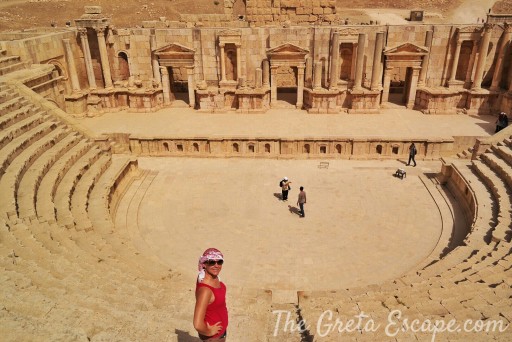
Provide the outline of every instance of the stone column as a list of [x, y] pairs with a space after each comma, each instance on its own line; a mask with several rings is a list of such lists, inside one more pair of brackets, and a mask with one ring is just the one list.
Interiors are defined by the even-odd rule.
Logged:
[[270, 67], [268, 59], [263, 61], [262, 75], [262, 79], [263, 87], [269, 87], [270, 73]]
[[314, 72], [314, 76], [313, 89], [318, 90], [320, 90], [322, 87], [321, 80], [322, 82], [322, 62], [320, 61], [316, 61], [318, 62], [315, 62]]
[[170, 83], [169, 78], [167, 67], [160, 67], [160, 69], [162, 77], [162, 84], [164, 101], [164, 105], [170, 105], [171, 103]]
[[302, 65], [297, 67], [298, 71], [298, 76], [297, 95], [297, 99], [296, 108], [298, 109], [302, 109], [303, 105], [304, 84], [305, 65]]
[[194, 72], [194, 66], [187, 66], [186, 68], [187, 72], [188, 84], [189, 106], [192, 108], [195, 108], [195, 91]]
[[87, 30], [86, 28], [80, 28], [78, 31], [80, 35], [81, 41], [84, 57], [87, 75], [88, 76], [89, 88], [92, 90], [97, 88], [96, 82], [95, 81], [95, 77], [92, 64], [92, 59], [90, 53], [90, 48], [88, 43]]
[[414, 108], [416, 95], [418, 81], [419, 77], [419, 73], [420, 71], [418, 67], [413, 67], [412, 71], [411, 84], [410, 82], [409, 94], [406, 107], [409, 109], [413, 109]]
[[450, 77], [449, 82], [451, 82], [455, 80], [457, 68], [459, 60], [461, 47], [462, 42], [458, 39], [457, 38], [455, 54], [454, 55], [453, 60]]
[[312, 76], [313, 72], [312, 57], [307, 57], [306, 61], [305, 78], [305, 86], [308, 87], [312, 87]]
[[371, 90], [374, 91], [379, 89], [381, 85], [380, 86], [381, 74], [381, 64], [382, 62], [381, 57], [382, 55], [384, 32], [378, 32], [376, 36], [376, 41], [374, 54], [373, 61], [372, 73], [371, 86]]
[[262, 87], [262, 69], [258, 67], [258, 68], [255, 69], [255, 88], [258, 89]]
[[65, 53], [65, 57], [67, 62], [68, 68], [68, 72], [70, 77], [72, 88], [72, 92], [75, 93], [80, 92], [80, 86], [74, 59], [70, 43], [70, 39], [63, 39]]
[[271, 78], [270, 82], [271, 92], [271, 103], [277, 101], [277, 87], [276, 80], [277, 66], [271, 66], [270, 68]]
[[358, 41], [357, 55], [356, 70], [355, 80], [354, 85], [354, 89], [357, 90], [362, 88], [362, 84], [364, 57], [365, 46], [366, 34], [359, 34]]
[[332, 41], [332, 47], [330, 71], [330, 78], [329, 89], [336, 89], [337, 87], [338, 82], [339, 78], [338, 70], [339, 56], [339, 50], [340, 46], [339, 41], [339, 33], [338, 31], [334, 31]]
[[225, 45], [224, 44], [220, 44], [221, 54], [221, 81], [224, 82], [226, 81], [226, 73], [225, 56], [225, 48], [224, 50]]
[[[427, 69], [430, 57], [432, 41], [433, 37], [433, 31], [427, 31], [426, 35], [425, 44], [425, 45], [428, 50], [428, 54], [424, 56], [422, 61], [420, 74], [418, 82], [418, 85], [425, 85], [425, 82], [427, 73]], [[460, 55], [460, 50], [459, 53]]]
[[473, 84], [472, 90], [477, 90], [481, 89], [481, 84], [483, 79], [483, 75], [488, 51], [490, 41], [492, 32], [492, 24], [487, 24], [487, 22], [484, 26], [483, 38], [482, 36], [479, 52], [479, 55], [477, 63], [477, 66], [475, 74], [475, 78]]
[[383, 91], [382, 96], [382, 103], [387, 102], [388, 102], [389, 98], [390, 85], [391, 79], [391, 73], [393, 69], [391, 68], [386, 67], [385, 71], [384, 72]]
[[160, 67], [159, 64], [158, 59], [154, 52], [156, 49], [157, 44], [156, 41], [156, 37], [153, 33], [150, 37], [150, 42], [151, 56], [153, 73], [153, 77], [160, 85], [161, 83]]
[[241, 69], [241, 45], [236, 44], [238, 45], [236, 45], [237, 70], [237, 78], [239, 78], [242, 76]]
[[504, 26], [504, 31], [502, 35], [502, 40], [498, 52], [498, 57], [496, 62], [493, 76], [492, 83], [490, 90], [496, 91], [500, 88], [499, 84], [501, 79], [503, 68], [503, 61], [505, 57], [506, 49], [507, 45], [509, 44], [512, 32], [512, 25], [505, 23]]
[[96, 28], [96, 33], [97, 33], [99, 49], [102, 69], [103, 75], [105, 82], [105, 88], [113, 88], [110, 68], [107, 50], [104, 32], [105, 28], [103, 27], [101, 28]]

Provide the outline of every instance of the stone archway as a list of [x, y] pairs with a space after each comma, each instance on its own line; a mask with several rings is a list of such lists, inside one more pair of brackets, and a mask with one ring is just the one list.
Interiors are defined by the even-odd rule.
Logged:
[[386, 48], [384, 52], [385, 58], [385, 67], [382, 100], [382, 104], [389, 102], [390, 90], [393, 79], [393, 75], [397, 72], [403, 74], [404, 78], [403, 80], [398, 80], [400, 85], [403, 86], [402, 94], [405, 106], [412, 109], [414, 107], [419, 76], [421, 68], [423, 57], [428, 54], [427, 48], [410, 43], [404, 43], [404, 44], [391, 48]]

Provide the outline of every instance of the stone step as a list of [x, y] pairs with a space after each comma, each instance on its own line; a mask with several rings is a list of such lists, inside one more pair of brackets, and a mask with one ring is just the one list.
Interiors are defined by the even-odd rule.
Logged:
[[56, 188], [60, 181], [64, 176], [69, 168], [84, 154], [92, 148], [92, 143], [85, 140], [81, 140], [60, 158], [48, 171], [42, 180], [37, 192], [36, 209], [37, 216], [44, 221], [55, 222], [55, 206], [53, 200]]
[[[511, 215], [510, 211], [512, 207], [510, 193], [504, 181], [485, 163], [474, 159], [473, 164], [475, 169], [479, 174], [482, 179], [494, 195], [495, 201], [497, 204], [498, 215], [497, 217], [498, 221], [492, 232], [492, 238], [498, 241], [505, 239], [507, 234], [509, 233], [511, 221]], [[491, 156], [485, 156], [481, 155], [482, 160], [491, 160]]]
[[485, 162], [504, 182], [507, 186], [510, 191], [512, 188], [512, 166], [510, 165], [496, 153], [485, 153], [480, 156], [481, 160]]
[[100, 234], [112, 247], [121, 260], [132, 266], [132, 268], [137, 269], [146, 276], [159, 278], [168, 273], [167, 268], [157, 261], [142, 254], [133, 244], [129, 237], [119, 231], [115, 235], [113, 234], [116, 230], [109, 211], [111, 194], [114, 186], [126, 182], [131, 182], [131, 177], [138, 174], [137, 168], [133, 166], [132, 159], [130, 156], [117, 155], [112, 156], [112, 164], [103, 174], [92, 190], [88, 210], [90, 219], [94, 227], [94, 231]]
[[18, 215], [18, 206], [16, 201], [19, 183], [26, 171], [41, 154], [63, 138], [68, 134], [68, 130], [64, 127], [56, 127], [55, 129], [23, 150], [11, 163], [8, 167], [5, 173], [0, 179], [0, 193], [3, 193], [0, 197], [0, 211], [7, 212], [8, 217], [14, 217]]
[[26, 132], [36, 127], [41, 124], [45, 121], [45, 116], [41, 113], [37, 113], [19, 122], [0, 132], [0, 149], [3, 149], [7, 144], [21, 135]]
[[101, 150], [95, 145], [71, 166], [56, 187], [53, 199], [55, 204], [56, 218], [58, 223], [67, 227], [68, 228], [74, 228], [75, 224], [75, 221], [70, 209], [71, 203], [71, 197], [78, 181], [89, 167], [99, 159], [101, 155]]
[[14, 98], [18, 96], [18, 94], [11, 88], [5, 85], [4, 86], [0, 85], [0, 104], [1, 104]]
[[495, 154], [508, 163], [509, 166], [512, 167], [512, 149], [504, 146], [492, 146], [492, 150]]
[[497, 224], [498, 206], [489, 190], [482, 181], [478, 173], [478, 169], [474, 168], [471, 164], [454, 162], [454, 165], [467, 184], [474, 194], [475, 198], [475, 215], [470, 232], [464, 241], [467, 246], [477, 249], [489, 243], [492, 236], [492, 231]]
[[22, 62], [19, 56], [0, 56], [0, 68], [8, 66]]
[[26, 132], [14, 139], [5, 146], [0, 150], [0, 176], [4, 174], [8, 166], [22, 151], [33, 143], [52, 131], [58, 126], [55, 122], [48, 121], [44, 121], [44, 122], [32, 129]]
[[76, 225], [76, 229], [81, 230], [89, 230], [93, 227], [88, 215], [88, 211], [87, 211], [89, 203], [90, 193], [100, 177], [111, 164], [111, 156], [105, 153], [94, 163], [93, 163], [85, 173], [76, 186], [71, 198], [71, 211], [72, 215], [75, 219]]
[[14, 110], [21, 108], [30, 104], [24, 97], [18, 95], [4, 102], [0, 103], [0, 116], [6, 115], [7, 114]]
[[27, 118], [35, 113], [34, 107], [31, 105], [26, 105], [22, 107], [14, 110], [13, 110], [7, 114], [0, 116], [0, 130], [3, 130]]
[[63, 139], [42, 154], [27, 171], [21, 181], [19, 187], [17, 199], [19, 214], [19, 218], [29, 218], [34, 219], [36, 216], [36, 204], [37, 192], [42, 179], [46, 173], [56, 161], [62, 157], [65, 153], [79, 142], [78, 134], [71, 132]]
[[6, 66], [0, 66], [0, 76], [6, 75], [13, 72], [26, 69], [25, 63], [21, 62], [17, 62]]

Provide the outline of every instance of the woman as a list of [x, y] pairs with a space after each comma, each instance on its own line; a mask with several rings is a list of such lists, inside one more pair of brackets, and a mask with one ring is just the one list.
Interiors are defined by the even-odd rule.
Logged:
[[220, 281], [219, 274], [222, 269], [223, 261], [223, 254], [218, 250], [214, 248], [208, 248], [199, 259], [198, 268], [199, 273], [196, 285], [196, 302], [193, 321], [194, 327], [198, 332], [201, 340], [212, 342], [222, 342], [226, 340], [226, 334], [228, 323], [228, 315], [225, 298], [226, 294], [226, 286]]

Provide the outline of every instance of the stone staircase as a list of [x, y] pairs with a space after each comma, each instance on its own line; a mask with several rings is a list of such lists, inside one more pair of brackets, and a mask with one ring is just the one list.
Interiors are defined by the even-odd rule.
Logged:
[[[460, 328], [470, 319], [484, 324], [494, 322], [504, 328], [512, 322], [511, 300], [512, 288], [512, 246], [511, 242], [512, 220], [512, 145], [509, 137], [494, 145], [476, 160], [469, 161], [464, 159], [444, 161], [450, 165], [453, 183], [465, 182], [466, 189], [461, 188], [458, 198], [463, 202], [466, 197], [471, 215], [468, 220], [470, 228], [463, 245], [457, 247], [445, 256], [421, 269], [410, 272], [398, 279], [382, 284], [331, 292], [314, 291], [298, 293], [298, 307], [308, 329], [294, 333], [279, 331], [283, 338], [294, 336], [296, 341], [316, 340], [327, 341], [355, 340], [360, 341], [387, 341], [432, 340], [433, 332], [408, 329], [401, 330], [401, 325], [406, 319], [409, 323], [416, 319], [420, 324], [428, 320], [441, 320], [447, 324], [453, 318]], [[511, 341], [512, 329], [492, 329], [481, 331], [461, 328], [459, 332], [438, 332], [434, 340], [467, 341]], [[342, 323], [334, 326], [336, 318]], [[352, 318], [352, 326], [347, 325]]]
[[[114, 225], [112, 218], [119, 205], [124, 189], [136, 179], [144, 179], [145, 172], [138, 169], [136, 160], [127, 155], [120, 154], [112, 155], [109, 144], [96, 142], [64, 120], [62, 114], [41, 104], [12, 84], [0, 83], [0, 208], [0, 279], [3, 298], [1, 305], [0, 332], [3, 341], [160, 341], [197, 340], [192, 320], [195, 301], [193, 293], [194, 284], [183, 280], [181, 274], [171, 271], [148, 253], [142, 253], [134, 246], [130, 230]], [[237, 288], [232, 286], [228, 295], [234, 299], [230, 309], [230, 339], [235, 340], [264, 341], [271, 319], [270, 306], [272, 294], [264, 290]]]

